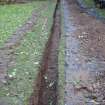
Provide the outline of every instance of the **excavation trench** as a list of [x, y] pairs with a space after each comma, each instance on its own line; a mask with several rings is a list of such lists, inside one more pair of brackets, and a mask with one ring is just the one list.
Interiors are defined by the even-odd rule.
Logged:
[[57, 3], [53, 17], [53, 24], [51, 30], [50, 36], [48, 41], [46, 45], [46, 46], [42, 60], [39, 73], [38, 75], [37, 82], [36, 84], [35, 82], [34, 91], [30, 99], [30, 105], [57, 105], [57, 93], [58, 77], [58, 51], [60, 36], [60, 17], [59, 2], [57, 2]]

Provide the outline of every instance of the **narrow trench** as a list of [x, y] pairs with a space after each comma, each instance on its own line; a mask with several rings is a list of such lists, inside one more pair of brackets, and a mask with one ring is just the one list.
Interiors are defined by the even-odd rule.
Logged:
[[45, 49], [41, 63], [40, 69], [37, 80], [37, 83], [35, 83], [34, 90], [34, 91], [30, 99], [29, 105], [57, 105], [57, 98], [58, 94], [57, 90], [58, 84], [58, 60], [59, 44], [61, 32], [60, 23], [61, 23], [60, 20], [60, 0], [58, 0], [56, 6], [53, 17], [53, 22], [51, 30], [50, 36], [46, 45]]

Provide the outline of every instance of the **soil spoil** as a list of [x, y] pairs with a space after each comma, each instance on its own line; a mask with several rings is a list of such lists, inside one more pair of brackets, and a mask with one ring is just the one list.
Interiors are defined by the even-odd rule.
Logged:
[[66, 59], [65, 70], [66, 81], [65, 92], [65, 104], [68, 105], [105, 105], [105, 79], [105, 34], [105, 24], [101, 22], [103, 21], [97, 20], [94, 16], [90, 16], [82, 11], [81, 12], [81, 8], [78, 5], [77, 0], [62, 0], [62, 5], [64, 9], [64, 26], [66, 41], [66, 56], [65, 61]]

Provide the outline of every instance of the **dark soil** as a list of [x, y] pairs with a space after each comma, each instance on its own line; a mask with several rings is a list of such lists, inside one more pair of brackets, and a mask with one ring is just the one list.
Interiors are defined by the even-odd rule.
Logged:
[[58, 76], [58, 52], [60, 51], [58, 51], [60, 36], [60, 31], [61, 33], [60, 26], [60, 17], [59, 2], [58, 2], [56, 6], [53, 18], [53, 23], [50, 36], [48, 42], [47, 42], [43, 58], [41, 64], [40, 70], [37, 80], [37, 84], [35, 84], [34, 89], [34, 91], [30, 99], [30, 105], [57, 105], [57, 100], [58, 92], [57, 94]]

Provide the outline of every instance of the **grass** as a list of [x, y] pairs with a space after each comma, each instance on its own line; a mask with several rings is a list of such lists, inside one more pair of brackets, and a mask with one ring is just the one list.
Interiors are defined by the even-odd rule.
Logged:
[[[9, 77], [13, 77], [15, 79], [8, 81], [8, 85], [6, 85], [0, 89], [0, 100], [3, 100], [9, 104], [7, 105], [27, 105], [29, 100], [28, 100], [33, 90], [32, 85], [37, 75], [39, 66], [40, 59], [41, 59], [44, 48], [49, 36], [48, 37], [52, 23], [52, 18], [54, 10], [55, 4], [55, 2], [54, 2], [48, 7], [44, 7], [47, 9], [45, 10], [43, 9], [39, 18], [38, 19], [37, 23], [34, 27], [32, 31], [27, 33], [26, 37], [25, 37], [20, 46], [20, 47], [17, 48], [15, 53], [16, 57], [16, 62], [15, 66], [10, 68], [8, 71], [8, 73]], [[48, 1], [44, 2], [47, 4], [48, 4]], [[39, 3], [40, 5], [40, 2]]]
[[92, 0], [84, 0], [84, 3], [89, 7], [93, 7], [94, 3], [94, 1]]
[[[83, 3], [89, 8], [94, 8], [95, 6], [94, 1], [92, 0], [84, 0]], [[105, 17], [105, 9], [102, 9], [96, 8], [97, 14], [100, 16]]]
[[105, 9], [98, 9], [97, 7], [97, 11], [99, 15], [100, 16], [101, 16], [105, 18]]
[[64, 93], [65, 79], [65, 73], [64, 69], [66, 68], [64, 68], [65, 62], [65, 40], [64, 33], [65, 35], [64, 30], [64, 23], [63, 25], [64, 21], [63, 14], [63, 10], [61, 6], [61, 14], [62, 12], [61, 16], [62, 18], [61, 19], [61, 23], [62, 27], [61, 25], [62, 30], [61, 39], [60, 38], [59, 52], [59, 58], [58, 56], [59, 60], [58, 59], [59, 63], [59, 68], [58, 66], [59, 70], [58, 73], [59, 71], [59, 76], [58, 87], [59, 97], [58, 101], [58, 105], [64, 105]]
[[60, 50], [59, 55], [59, 82], [58, 86], [60, 87], [58, 87], [59, 91], [59, 96], [58, 105], [64, 105], [64, 91], [65, 81], [64, 78], [65, 80], [64, 76], [65, 72], [64, 74], [64, 68], [65, 70], [64, 66], [65, 62], [64, 63], [65, 55], [64, 57], [65, 53], [64, 48], [65, 43], [64, 39], [65, 40], [63, 35], [62, 35], [60, 43], [59, 52]]
[[42, 3], [36, 2], [37, 3], [31, 2], [33, 3], [22, 4], [6, 5], [0, 5], [0, 48], [8, 38], [11, 37], [12, 33], [26, 21], [31, 15], [32, 10], [39, 7], [43, 2]]

